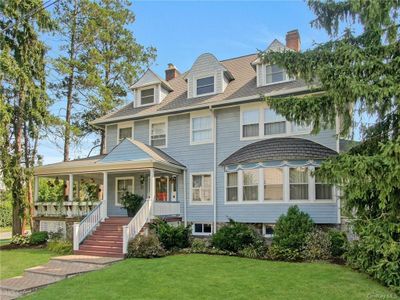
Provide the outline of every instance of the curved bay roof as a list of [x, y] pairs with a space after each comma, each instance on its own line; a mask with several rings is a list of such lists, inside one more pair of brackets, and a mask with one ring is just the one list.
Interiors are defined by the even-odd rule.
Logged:
[[325, 159], [337, 155], [337, 152], [329, 148], [309, 140], [300, 138], [273, 138], [256, 142], [248, 145], [236, 151], [219, 164], [222, 166], [237, 164], [282, 160], [307, 160], [311, 159], [315, 160], [320, 159]]

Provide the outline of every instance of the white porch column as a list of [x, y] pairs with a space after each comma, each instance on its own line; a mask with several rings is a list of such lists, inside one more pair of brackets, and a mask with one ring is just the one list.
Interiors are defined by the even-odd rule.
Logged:
[[34, 203], [38, 202], [39, 188], [39, 178], [38, 176], [34, 176]]
[[106, 217], [107, 219], [108, 194], [108, 172], [103, 172], [103, 187], [102, 212], [102, 219], [103, 221]]
[[152, 201], [152, 205], [150, 217], [153, 218], [154, 216], [154, 211], [155, 193], [156, 193], [155, 190], [156, 185], [155, 184], [155, 173], [153, 168], [151, 168], [150, 171], [150, 201]]
[[73, 174], [69, 174], [69, 189], [68, 198], [69, 202], [72, 202], [73, 200], [73, 176], [74, 178]]

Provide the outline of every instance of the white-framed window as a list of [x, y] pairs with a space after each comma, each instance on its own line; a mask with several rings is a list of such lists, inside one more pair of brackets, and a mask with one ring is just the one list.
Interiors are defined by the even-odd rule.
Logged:
[[290, 196], [290, 200], [309, 200], [309, 173], [307, 168], [305, 167], [299, 167], [295, 168], [290, 168], [289, 171], [289, 184]]
[[242, 116], [242, 136], [243, 138], [254, 137], [259, 136], [259, 109], [253, 109], [251, 110], [247, 110], [243, 111]]
[[141, 106], [146, 105], [153, 104], [155, 101], [155, 88], [147, 88], [149, 89], [144, 89], [140, 90], [140, 102]]
[[133, 138], [133, 122], [125, 122], [123, 123], [119, 123], [118, 126], [117, 131], [118, 129], [117, 135], [118, 143], [119, 143], [126, 138]]
[[263, 228], [262, 230], [264, 237], [268, 238], [272, 238], [274, 235], [274, 225], [267, 224], [263, 224]]
[[215, 83], [214, 81], [215, 77], [213, 76], [207, 76], [209, 77], [205, 77], [197, 79], [196, 80], [196, 94], [197, 96], [201, 95], [210, 94], [214, 93], [215, 89]]
[[163, 119], [159, 119], [153, 120], [150, 121], [150, 144], [151, 146], [160, 147], [167, 147], [167, 121], [164, 117]]
[[243, 170], [243, 201], [258, 201], [258, 193], [259, 173], [258, 169], [253, 169], [251, 170]]
[[117, 177], [115, 180], [115, 192], [116, 190], [115, 197], [115, 205], [119, 206], [123, 205], [121, 203], [121, 199], [123, 195], [127, 192], [132, 193], [134, 193], [134, 177]]
[[267, 65], [266, 68], [266, 75], [265, 82], [267, 85], [270, 84], [288, 81], [292, 79], [288, 76], [288, 75], [285, 69], [279, 66], [279, 65], [274, 64], [272, 65]]
[[315, 177], [315, 200], [332, 200], [333, 198], [333, 189], [332, 185], [327, 183], [320, 175], [316, 174]]
[[212, 173], [192, 173], [191, 176], [191, 203], [194, 204], [208, 204], [212, 203]]
[[264, 181], [264, 201], [283, 201], [284, 199], [284, 180], [283, 169], [281, 168], [265, 168], [263, 169]]
[[212, 225], [209, 223], [194, 223], [192, 226], [192, 234], [195, 235], [211, 235], [212, 233]]
[[238, 180], [238, 172], [231, 172], [226, 174], [226, 201], [229, 202], [237, 202], [239, 201], [238, 188], [239, 183]]
[[190, 144], [198, 144], [209, 143], [213, 142], [213, 120], [212, 115], [208, 113], [202, 113], [198, 114], [194, 113], [191, 114], [190, 123], [191, 121], [190, 127], [191, 132], [190, 136], [191, 140]]
[[267, 108], [265, 109], [264, 110], [264, 135], [266, 136], [270, 135], [285, 134], [287, 133], [287, 123], [286, 119], [282, 116], [278, 114], [273, 110], [268, 108]]

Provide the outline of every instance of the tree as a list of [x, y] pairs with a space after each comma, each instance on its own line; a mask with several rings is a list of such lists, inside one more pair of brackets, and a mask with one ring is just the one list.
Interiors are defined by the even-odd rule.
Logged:
[[26, 209], [29, 204], [26, 200], [28, 195], [28, 201], [32, 201], [32, 169], [35, 159], [39, 129], [46, 124], [48, 115], [47, 107], [48, 103], [45, 86], [45, 68], [44, 57], [47, 47], [39, 40], [38, 31], [50, 30], [54, 27], [51, 19], [41, 0], [10, 1], [6, 0], [1, 3], [0, 8], [1, 13], [0, 26], [2, 33], [0, 37], [0, 77], [1, 83], [0, 100], [0, 161], [3, 179], [7, 189], [11, 192], [13, 204], [13, 235], [22, 233]]
[[[313, 125], [313, 133], [318, 132], [322, 128], [333, 127], [338, 117], [341, 121], [341, 134], [345, 135], [350, 131], [354, 116], [353, 110], [356, 106], [361, 112], [375, 115], [377, 120], [376, 124], [368, 128], [364, 134], [362, 143], [347, 153], [343, 153], [323, 164], [320, 170], [321, 175], [342, 187], [345, 213], [352, 221], [353, 228], [360, 238], [349, 253], [349, 261], [356, 267], [368, 273], [389, 286], [400, 286], [400, 148], [399, 125], [400, 66], [399, 19], [400, 2], [396, 0], [375, 1], [347, 0], [341, 2], [309, 0], [308, 5], [317, 16], [312, 25], [326, 30], [332, 39], [311, 49], [301, 53], [291, 51], [260, 53], [261, 58], [268, 63], [276, 63], [286, 68], [289, 74], [304, 79], [308, 84], [316, 83], [320, 86], [316, 92], [300, 97], [291, 96], [265, 99], [270, 106], [289, 120]], [[361, 33], [356, 34], [353, 25], [361, 26]], [[342, 33], [339, 29], [343, 21], [348, 21]]]
[[133, 14], [127, 7], [131, 4], [127, 1], [107, 0], [101, 0], [90, 3], [88, 21], [85, 34], [90, 38], [87, 45], [85, 59], [86, 85], [91, 91], [87, 100], [87, 106], [91, 108], [86, 110], [82, 117], [85, 121], [82, 127], [86, 130], [94, 131], [100, 133], [100, 139], [101, 153], [105, 152], [105, 134], [103, 130], [89, 126], [88, 122], [98, 117], [103, 116], [121, 104], [122, 104], [128, 92], [128, 88], [143, 70], [155, 57], [155, 49], [151, 47], [145, 48], [141, 45], [137, 43], [132, 32], [126, 26], [134, 22], [135, 18]]

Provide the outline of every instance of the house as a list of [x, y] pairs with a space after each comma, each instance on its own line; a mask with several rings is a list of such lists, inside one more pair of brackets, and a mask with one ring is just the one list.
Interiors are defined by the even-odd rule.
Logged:
[[[72, 226], [76, 253], [108, 255], [121, 255], [125, 253], [128, 240], [140, 232], [148, 221], [158, 215], [172, 222], [180, 221], [192, 225], [193, 235], [210, 235], [231, 218], [237, 221], [254, 224], [265, 235], [271, 234], [277, 218], [295, 204], [310, 215], [316, 224], [336, 225], [340, 223], [340, 203], [336, 188], [311, 175], [310, 171], [318, 167], [323, 160], [339, 153], [338, 127], [320, 131], [317, 135], [311, 135], [309, 126], [289, 122], [268, 107], [260, 96], [304, 95], [313, 92], [305, 82], [288, 76], [284, 69], [276, 65], [266, 65], [258, 59], [257, 53], [220, 61], [213, 54], [205, 53], [197, 58], [190, 69], [181, 74], [173, 64], [169, 64], [163, 79], [150, 69], [131, 87], [135, 100], [122, 108], [93, 121], [91, 125], [104, 129], [106, 138], [106, 154], [87, 158], [37, 167], [35, 171], [35, 199], [38, 199], [38, 177], [62, 178], [67, 183], [68, 199], [59, 210], [54, 204], [36, 202], [37, 219], [41, 228], [66, 227], [65, 222], [72, 220], [79, 221]], [[127, 218], [127, 213], [120, 202], [124, 190], [143, 195], [146, 201], [134, 218]], [[76, 202], [74, 197], [79, 189], [79, 181], [87, 179], [99, 185], [99, 202]], [[300, 51], [300, 39], [298, 30], [287, 32], [285, 45], [275, 39], [269, 46], [267, 50], [278, 51], [285, 49]], [[64, 219], [52, 219], [51, 212], [56, 213], [63, 209]]]

